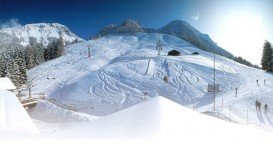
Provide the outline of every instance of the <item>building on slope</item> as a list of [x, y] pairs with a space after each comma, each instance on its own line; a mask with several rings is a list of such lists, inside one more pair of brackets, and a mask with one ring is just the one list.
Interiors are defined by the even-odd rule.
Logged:
[[180, 56], [182, 54], [180, 52], [176, 50], [173, 50], [168, 52], [168, 56]]

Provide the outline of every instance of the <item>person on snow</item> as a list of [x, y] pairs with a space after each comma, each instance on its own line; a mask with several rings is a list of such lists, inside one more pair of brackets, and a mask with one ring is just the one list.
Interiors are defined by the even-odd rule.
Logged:
[[235, 97], [237, 97], [238, 87], [236, 87], [235, 90]]
[[260, 112], [261, 110], [261, 102], [258, 101], [258, 108]]
[[258, 110], [258, 103], [259, 103], [257, 99], [255, 103], [256, 110]]
[[268, 110], [268, 106], [267, 103], [265, 103], [264, 107], [264, 111], [266, 114]]
[[258, 79], [257, 80], [256, 79], [257, 85], [259, 80]]

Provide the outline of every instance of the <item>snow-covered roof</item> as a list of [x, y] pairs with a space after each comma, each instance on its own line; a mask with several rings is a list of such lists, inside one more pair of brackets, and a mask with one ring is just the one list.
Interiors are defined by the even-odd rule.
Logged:
[[0, 132], [5, 132], [24, 133], [38, 133], [38, 130], [32, 121], [30, 117], [21, 104], [15, 95], [15, 94], [6, 90], [0, 89]]
[[17, 88], [16, 87], [11, 81], [8, 77], [0, 77], [0, 89], [12, 90]]

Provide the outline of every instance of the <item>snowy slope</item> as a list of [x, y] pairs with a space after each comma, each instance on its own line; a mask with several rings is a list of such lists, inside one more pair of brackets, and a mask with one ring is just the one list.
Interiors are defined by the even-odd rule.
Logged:
[[29, 44], [29, 38], [32, 37], [36, 38], [39, 41], [37, 42], [41, 42], [45, 45], [46, 45], [50, 42], [50, 38], [58, 38], [62, 37], [63, 39], [66, 43], [70, 43], [76, 39], [77, 39], [80, 41], [85, 41], [70, 31], [66, 26], [56, 23], [38, 23], [36, 24], [28, 24], [24, 26], [20, 27], [13, 27], [0, 29], [0, 33], [5, 33], [18, 38], [20, 39], [22, 45], [25, 46]]
[[[160, 95], [172, 100], [180, 104], [206, 113], [212, 110], [212, 106], [213, 94], [207, 92], [207, 85], [213, 82], [213, 54], [205, 52], [199, 49], [185, 41], [172, 36], [161, 34], [155, 34], [137, 33], [139, 34], [108, 36], [94, 40], [67, 46], [65, 55], [57, 59], [45, 63], [33, 69], [28, 72], [30, 79], [34, 79], [34, 93], [47, 93], [49, 98], [55, 99], [57, 101], [75, 108], [79, 112], [85, 113], [96, 116], [104, 116], [126, 108], [141, 102], [145, 99]], [[249, 124], [259, 126], [272, 130], [272, 123], [271, 121], [273, 113], [264, 114], [263, 112], [256, 111], [254, 104], [256, 99], [260, 100], [263, 104], [267, 102], [269, 107], [273, 106], [273, 98], [269, 96], [273, 93], [272, 84], [272, 75], [259, 70], [242, 65], [221, 56], [216, 56], [216, 82], [221, 85], [221, 90], [216, 99], [216, 108], [221, 118], [226, 119], [230, 116], [233, 122], [247, 124], [247, 116]], [[158, 57], [155, 48], [156, 43], [160, 39], [163, 43], [163, 49], [162, 56]], [[174, 49], [182, 52], [182, 56], [166, 56], [167, 52]], [[237, 85], [240, 89], [236, 98], [234, 89]], [[88, 45], [91, 45], [91, 58], [88, 57]], [[166, 75], [169, 79], [168, 83], [164, 83], [163, 78]], [[255, 84], [257, 78], [261, 79], [259, 85]], [[200, 55], [190, 55], [194, 52], [199, 52]], [[263, 79], [266, 79], [266, 85], [263, 84]], [[222, 107], [222, 98], [224, 104]]]
[[[156, 97], [122, 111], [113, 114], [97, 120], [90, 122], [81, 123], [70, 128], [56, 133], [34, 135], [30, 134], [24, 135], [19, 135], [7, 133], [0, 133], [0, 137], [4, 135], [5, 139], [0, 143], [28, 143], [26, 144], [35, 143], [64, 143], [68, 144], [73, 143], [79, 143], [83, 144], [87, 143], [100, 144], [107, 144], [111, 143], [126, 144], [130, 143], [135, 144], [160, 144], [171, 143], [178, 144], [183, 143], [187, 144], [189, 143], [193, 144], [208, 143], [216, 144], [221, 143], [221, 144], [242, 143], [263, 143], [268, 144], [273, 142], [272, 134], [259, 129], [230, 123], [201, 114], [186, 108], [163, 97]], [[16, 139], [13, 139], [15, 135]]]
[[208, 36], [210, 35], [204, 34], [202, 33], [193, 27], [188, 23], [186, 21], [178, 20], [174, 20], [170, 22], [162, 27], [157, 29], [151, 28], [146, 28], [142, 26], [141, 26], [139, 21], [129, 19], [124, 21], [120, 24], [111, 24], [107, 26], [100, 30], [98, 34], [97, 34], [92, 38], [96, 38], [107, 35], [124, 34], [140, 32], [153, 33], [158, 33], [172, 35], [187, 41], [198, 47], [197, 48], [210, 52], [214, 52], [217, 54], [227, 57], [234, 57], [231, 53], [220, 47]]
[[[97, 143], [165, 143], [220, 143], [239, 143], [253, 143], [257, 142], [264, 143], [273, 143], [273, 135], [251, 127], [241, 126], [235, 124], [231, 124], [205, 115], [200, 114], [189, 109], [183, 107], [163, 97], [157, 96], [140, 104], [92, 122], [84, 123], [74, 128], [68, 129], [57, 134], [57, 137], [70, 137], [78, 142], [84, 142], [84, 140]], [[78, 135], [73, 134], [74, 131], [79, 131]], [[212, 139], [213, 135], [216, 138]]]
[[0, 89], [0, 130], [1, 134], [3, 132], [22, 133], [36, 133], [40, 132], [38, 130], [25, 110], [21, 104], [18, 100], [16, 96], [11, 92], [4, 90]]

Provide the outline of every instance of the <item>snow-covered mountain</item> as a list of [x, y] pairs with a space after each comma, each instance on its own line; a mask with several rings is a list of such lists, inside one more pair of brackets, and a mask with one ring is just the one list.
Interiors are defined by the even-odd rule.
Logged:
[[230, 58], [234, 57], [233, 56], [231, 53], [220, 47], [209, 37], [209, 35], [201, 33], [189, 24], [187, 22], [179, 20], [174, 20], [176, 21], [172, 21], [168, 24], [157, 30], [160, 32], [160, 33], [173, 35], [183, 39], [191, 43], [201, 49], [210, 52], [214, 52], [220, 55]]
[[[136, 33], [134, 34], [129, 34], [109, 35], [96, 39], [67, 46], [65, 54], [59, 58], [46, 62], [39, 66], [28, 71], [29, 78], [33, 80], [33, 93], [48, 93], [48, 98], [57, 102], [71, 107], [80, 113], [84, 113], [95, 116], [104, 116], [129, 107], [145, 100], [159, 95], [163, 96], [184, 106], [209, 114], [212, 111], [213, 93], [208, 93], [207, 88], [209, 84], [213, 83], [213, 54], [201, 50], [190, 43], [177, 37], [163, 34], [153, 33]], [[248, 67], [237, 63], [227, 58], [216, 55], [216, 83], [220, 85], [220, 91], [216, 96], [216, 103], [217, 117], [243, 124], [249, 124], [266, 128], [272, 130], [272, 124], [273, 112], [271, 108], [273, 105], [273, 98], [269, 96], [273, 93], [273, 76], [261, 70]], [[267, 103], [270, 108], [268, 113], [264, 113], [256, 110], [254, 104], [256, 99], [261, 101], [263, 105]], [[40, 103], [30, 114], [35, 115], [39, 112], [49, 113], [52, 109], [50, 107], [38, 106], [45, 103]], [[158, 57], [156, 47], [158, 40], [162, 40], [163, 46], [162, 55]], [[168, 56], [167, 53], [171, 50], [177, 50], [181, 52], [182, 56]], [[88, 46], [91, 46], [91, 57], [88, 57]], [[237, 96], [235, 98], [235, 88], [239, 88]], [[193, 55], [192, 52], [198, 52], [200, 55]], [[164, 77], [168, 78], [168, 82], [164, 82]], [[46, 115], [41, 119], [46, 121]], [[256, 83], [257, 78], [260, 82]]]
[[50, 42], [52, 38], [58, 38], [62, 37], [66, 44], [72, 43], [74, 41], [85, 41], [70, 31], [66, 26], [56, 23], [38, 23], [36, 24], [28, 24], [21, 27], [12, 27], [0, 29], [0, 33], [4, 33], [16, 38], [18, 38], [20, 41], [21, 45], [25, 46], [29, 44], [29, 38], [32, 37], [36, 38], [38, 42], [42, 42], [45, 46], [46, 45]]
[[229, 52], [218, 46], [209, 36], [210, 35], [204, 34], [202, 33], [197, 30], [188, 23], [184, 21], [180, 20], [176, 20], [172, 21], [166, 25], [158, 29], [150, 28], [146, 28], [140, 25], [139, 21], [130, 20], [126, 20], [120, 24], [112, 24], [105, 27], [101, 30], [100, 30], [98, 34], [93, 37], [97, 37], [106, 35], [111, 34], [124, 34], [140, 32], [153, 33], [159, 33], [172, 35], [180, 38], [189, 42], [199, 48], [205, 51], [212, 52], [214, 52], [218, 54], [229, 58], [233, 58], [233, 55]]

